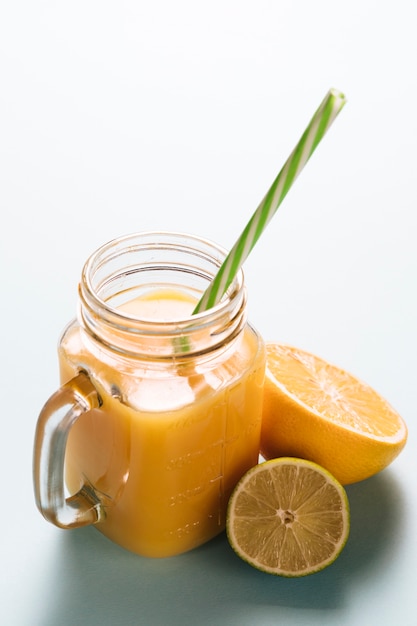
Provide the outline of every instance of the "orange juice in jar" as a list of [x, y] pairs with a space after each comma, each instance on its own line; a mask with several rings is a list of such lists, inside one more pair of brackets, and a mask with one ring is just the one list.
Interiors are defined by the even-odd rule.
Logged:
[[[35, 489], [38, 506], [47, 519], [59, 526], [70, 527], [92, 523], [104, 534], [127, 549], [146, 556], [163, 557], [185, 552], [211, 539], [224, 529], [227, 500], [240, 477], [258, 461], [265, 359], [264, 342], [246, 319], [246, 292], [241, 271], [220, 303], [208, 311], [191, 315], [195, 305], [226, 256], [223, 250], [203, 239], [176, 233], [142, 233], [114, 240], [93, 254], [84, 267], [79, 289], [80, 301], [78, 319], [67, 327], [58, 346], [62, 388], [46, 403], [39, 419], [35, 444]], [[63, 475], [70, 495], [65, 494]]]

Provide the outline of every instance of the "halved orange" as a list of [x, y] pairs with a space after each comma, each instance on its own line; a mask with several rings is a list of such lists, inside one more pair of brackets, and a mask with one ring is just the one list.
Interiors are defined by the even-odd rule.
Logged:
[[357, 482], [373, 475], [389, 465], [404, 447], [407, 437], [407, 427], [402, 418], [383, 397], [368, 385], [344, 370], [304, 350], [275, 343], [267, 343], [267, 362], [261, 440], [261, 454], [267, 459], [283, 456], [299, 457], [313, 461], [327, 469], [343, 484]]

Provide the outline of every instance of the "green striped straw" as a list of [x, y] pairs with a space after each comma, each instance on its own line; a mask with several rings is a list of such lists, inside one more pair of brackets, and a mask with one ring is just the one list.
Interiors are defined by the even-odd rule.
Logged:
[[243, 231], [194, 309], [193, 315], [217, 305], [229, 286], [288, 192], [291, 186], [336, 117], [343, 107], [346, 101], [345, 95], [335, 89], [330, 89], [309, 123], [301, 138]]

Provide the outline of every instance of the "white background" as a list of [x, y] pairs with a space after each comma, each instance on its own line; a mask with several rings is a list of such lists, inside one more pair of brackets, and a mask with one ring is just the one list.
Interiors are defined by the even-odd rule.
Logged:
[[[416, 281], [417, 257], [415, 241], [417, 48], [413, 2], [308, 0], [117, 1], [90, 0], [67, 2], [16, 0], [2, 3], [0, 17], [1, 392], [0, 481], [1, 567], [0, 622], [6, 626], [220, 624], [234, 625], [305, 624], [415, 624], [416, 512]], [[312, 351], [363, 378], [385, 396], [409, 423], [409, 443], [399, 458], [379, 476], [348, 488], [352, 509], [352, 532], [346, 549], [333, 567], [306, 579], [290, 581], [260, 574], [233, 556], [223, 537], [192, 553], [167, 561], [149, 561], [126, 553], [92, 529], [64, 532], [46, 523], [34, 506], [31, 473], [33, 432], [40, 407], [57, 385], [56, 343], [61, 330], [75, 314], [78, 280], [83, 262], [101, 243], [127, 232], [156, 229], [189, 231], [230, 248], [293, 148], [325, 93], [333, 86], [345, 92], [349, 101], [295, 184], [245, 265], [251, 320], [266, 339], [289, 343]]]

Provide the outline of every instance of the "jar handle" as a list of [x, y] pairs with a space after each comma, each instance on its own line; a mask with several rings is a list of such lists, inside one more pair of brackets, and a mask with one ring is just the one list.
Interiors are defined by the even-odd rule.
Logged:
[[85, 485], [75, 494], [66, 499], [64, 484], [64, 466], [66, 445], [70, 428], [83, 413], [101, 405], [100, 398], [87, 373], [81, 372], [64, 385], [48, 399], [41, 412], [38, 419], [35, 436], [33, 464], [34, 487], [36, 503], [40, 511], [46, 519], [61, 528], [72, 528], [95, 523], [105, 518], [104, 508], [91, 485]]

